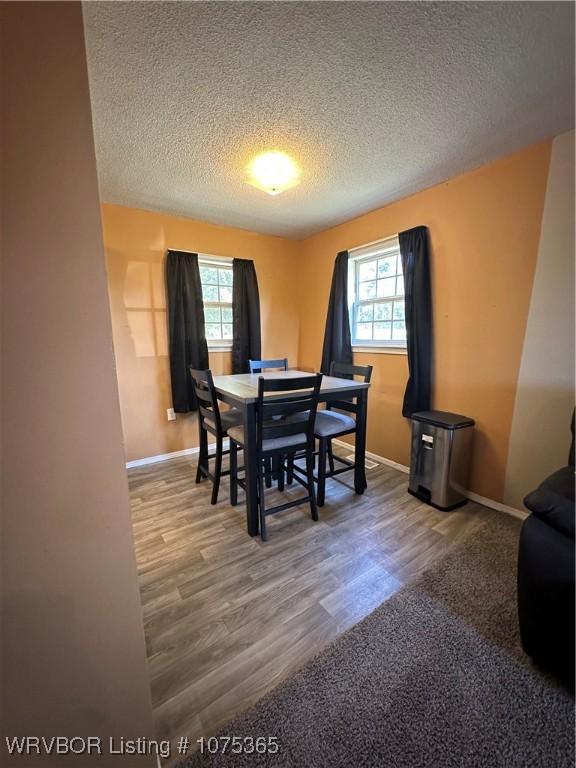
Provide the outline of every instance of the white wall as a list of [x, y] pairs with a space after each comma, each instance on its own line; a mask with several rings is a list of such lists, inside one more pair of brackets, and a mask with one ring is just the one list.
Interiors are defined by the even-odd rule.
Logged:
[[574, 210], [574, 130], [554, 138], [542, 222], [538, 257], [526, 330], [509, 447], [504, 500], [507, 505], [522, 508], [522, 498], [538, 485], [547, 475], [566, 464], [570, 441], [570, 421], [574, 401]]
[[[80, 3], [0, 3], [3, 126], [2, 147], [2, 559], [2, 725], [7, 736], [52, 736], [149, 737], [154, 733], [124, 458], [103, 248], [81, 8]], [[74, 766], [153, 766], [153, 757], [104, 755], [73, 759]], [[68, 765], [66, 757], [48, 759], [32, 755], [6, 762], [16, 766]], [[0, 764], [6, 759], [5, 744], [1, 741]]]

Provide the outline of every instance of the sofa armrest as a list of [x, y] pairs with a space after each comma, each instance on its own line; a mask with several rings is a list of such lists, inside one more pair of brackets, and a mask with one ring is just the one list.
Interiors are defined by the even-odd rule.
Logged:
[[568, 466], [561, 469], [549, 477], [535, 490], [524, 499], [525, 506], [536, 516], [560, 532], [574, 539], [575, 531], [574, 469]]

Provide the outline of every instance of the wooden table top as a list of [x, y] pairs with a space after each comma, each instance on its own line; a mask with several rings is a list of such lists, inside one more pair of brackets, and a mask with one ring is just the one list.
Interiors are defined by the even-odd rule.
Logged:
[[[300, 377], [314, 375], [309, 372], [297, 370], [289, 370], [251, 374], [222, 375], [214, 377], [214, 384], [218, 393], [245, 402], [257, 401], [258, 392], [258, 380], [260, 376], [271, 379]], [[370, 388], [370, 384], [343, 378], [324, 376], [322, 380], [320, 395], [330, 395]], [[282, 396], [280, 392], [267, 393], [266, 397]]]

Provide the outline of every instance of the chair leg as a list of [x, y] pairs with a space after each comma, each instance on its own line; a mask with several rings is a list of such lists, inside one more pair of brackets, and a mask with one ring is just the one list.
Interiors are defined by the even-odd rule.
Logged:
[[223, 451], [222, 438], [218, 437], [216, 444], [215, 464], [214, 475], [214, 480], [211, 499], [211, 504], [214, 505], [217, 503], [222, 466], [222, 453]]
[[[265, 484], [262, 469], [259, 470], [258, 485], [259, 494], [258, 505], [259, 513], [260, 533], [260, 537], [263, 542], [267, 541], [267, 535], [265, 515]], [[267, 463], [265, 467], [269, 467]]]
[[284, 463], [284, 456], [279, 456], [276, 458], [277, 466], [276, 464], [277, 482], [277, 487], [280, 492], [284, 491], [285, 480]]
[[238, 474], [237, 451], [237, 444], [232, 440], [230, 440], [230, 501], [231, 506], [236, 506], [238, 502]]
[[294, 478], [294, 454], [290, 454], [287, 458], [287, 462], [286, 483], [288, 485], [292, 485]]
[[308, 491], [310, 498], [310, 504], [311, 516], [314, 521], [318, 521], [319, 518], [316, 500], [314, 477], [314, 460], [313, 449], [306, 450], [306, 461], [307, 479]]
[[207, 435], [206, 431], [200, 427], [199, 434], [199, 447], [198, 462], [196, 476], [196, 484], [199, 484], [203, 478], [203, 474], [202, 469], [206, 467], [207, 461], [207, 455], [208, 451], [207, 446]]
[[330, 471], [331, 474], [333, 474], [335, 470], [334, 458], [333, 454], [332, 441], [328, 440], [327, 448], [327, 452]]
[[326, 463], [327, 447], [327, 441], [324, 437], [319, 440], [318, 465], [318, 480], [317, 505], [320, 507], [324, 506], [325, 496]]
[[269, 458], [265, 460], [265, 483], [267, 488], [272, 488], [272, 460], [273, 459]]

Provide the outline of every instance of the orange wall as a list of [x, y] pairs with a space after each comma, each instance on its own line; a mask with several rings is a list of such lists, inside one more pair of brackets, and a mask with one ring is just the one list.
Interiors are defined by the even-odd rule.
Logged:
[[[127, 461], [197, 446], [196, 418], [180, 414], [174, 423], [165, 418], [171, 403], [166, 337], [164, 262], [166, 249], [173, 248], [254, 259], [260, 286], [264, 356], [288, 356], [292, 366], [315, 370], [319, 366], [333, 262], [337, 252], [377, 240], [416, 225], [427, 225], [431, 237], [435, 352], [434, 407], [468, 414], [477, 420], [471, 490], [495, 500], [502, 500], [514, 401], [537, 254], [551, 143], [547, 141], [299, 242], [145, 211], [104, 204], [102, 208], [118, 376]], [[400, 414], [407, 373], [406, 355], [356, 353], [355, 360], [375, 366], [369, 400], [368, 449], [403, 464], [409, 464], [410, 425]], [[230, 371], [230, 353], [211, 353], [210, 364], [215, 373]]]
[[[299, 262], [300, 308], [300, 366], [318, 367], [320, 357], [333, 262], [337, 252], [377, 240], [417, 225], [427, 225], [431, 237], [435, 356], [435, 380], [433, 407], [474, 416], [477, 423], [470, 490], [496, 500], [502, 500], [513, 407], [536, 260], [551, 145], [547, 141], [304, 240]], [[355, 361], [374, 365], [373, 383], [369, 397], [368, 450], [404, 464], [409, 464], [410, 425], [400, 414], [407, 373], [407, 358], [401, 355], [356, 353]]]
[[[178, 414], [176, 421], [167, 422], [166, 409], [172, 407], [167, 346], [164, 269], [165, 255], [169, 248], [254, 260], [260, 289], [263, 356], [287, 357], [294, 368], [297, 364], [298, 352], [299, 319], [296, 292], [294, 288], [294, 269], [298, 244], [285, 239], [126, 207], [103, 204], [102, 214], [115, 349], [126, 455], [128, 461], [189, 448], [198, 445], [196, 418], [191, 415]], [[210, 353], [210, 365], [214, 373], [231, 372], [231, 353]]]

